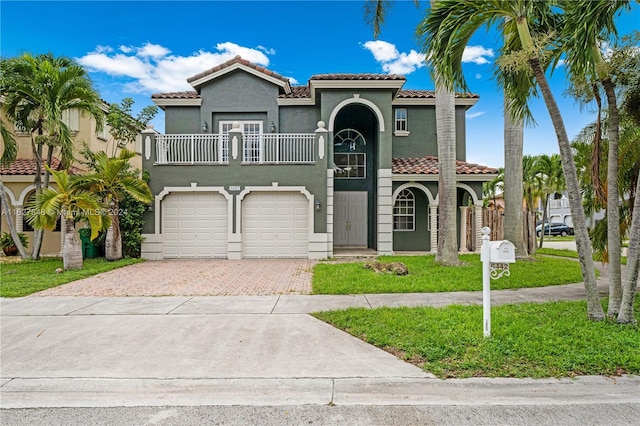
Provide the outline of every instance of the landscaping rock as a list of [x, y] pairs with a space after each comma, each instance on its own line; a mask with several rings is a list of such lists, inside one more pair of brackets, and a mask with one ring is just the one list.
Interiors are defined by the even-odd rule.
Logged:
[[375, 261], [377, 262], [374, 262], [365, 263], [363, 267], [366, 269], [370, 269], [378, 273], [385, 273], [397, 275], [408, 275], [409, 271], [405, 264], [401, 262], [384, 263]]

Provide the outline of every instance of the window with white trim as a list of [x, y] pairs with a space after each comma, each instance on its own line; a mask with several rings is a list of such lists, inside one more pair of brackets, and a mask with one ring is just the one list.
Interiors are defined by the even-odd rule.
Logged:
[[[260, 154], [261, 136], [263, 132], [263, 121], [239, 121], [243, 134], [244, 145], [243, 150], [243, 162], [254, 163], [260, 162]], [[220, 134], [227, 134], [232, 128], [234, 121], [220, 121], [219, 124]]]
[[394, 231], [415, 231], [415, 198], [413, 192], [408, 189], [404, 189], [397, 196], [393, 209], [393, 217]]
[[72, 109], [67, 109], [62, 111], [62, 121], [68, 126], [71, 131], [75, 132], [79, 132], [79, 110], [74, 108]]
[[409, 135], [408, 126], [408, 115], [407, 108], [395, 108], [395, 130], [394, 134], [397, 136], [402, 135]]
[[100, 139], [105, 141], [108, 140], [108, 134], [106, 120], [103, 120], [102, 124], [102, 128], [98, 130], [97, 128], [96, 132], [96, 136]]

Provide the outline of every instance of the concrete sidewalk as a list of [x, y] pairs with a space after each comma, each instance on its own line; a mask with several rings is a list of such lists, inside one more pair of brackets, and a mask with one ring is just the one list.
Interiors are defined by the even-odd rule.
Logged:
[[[416, 367], [309, 316], [308, 312], [345, 308], [351, 306], [370, 308], [381, 306], [419, 305], [440, 306], [455, 303], [481, 303], [481, 294], [474, 292], [453, 293], [335, 296], [294, 295], [227, 297], [30, 297], [0, 300], [2, 349], [0, 374], [1, 408], [238, 405], [292, 405], [315, 404], [357, 405], [503, 405], [638, 404], [640, 400], [640, 377], [583, 377], [576, 379], [476, 379], [440, 380]], [[582, 299], [585, 295], [581, 284], [533, 289], [492, 291], [493, 304], [534, 301]]]

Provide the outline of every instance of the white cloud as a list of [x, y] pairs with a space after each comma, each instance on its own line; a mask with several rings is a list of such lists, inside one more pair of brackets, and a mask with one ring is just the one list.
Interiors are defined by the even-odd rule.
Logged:
[[239, 56], [254, 63], [264, 66], [269, 65], [269, 59], [260, 48], [250, 48], [241, 46], [231, 42], [217, 43], [215, 52], [200, 50], [188, 56], [174, 55], [167, 47], [149, 42], [140, 47], [130, 46], [121, 46], [117, 49], [122, 53], [113, 53], [114, 49], [108, 46], [97, 46], [95, 51], [78, 58], [78, 62], [93, 72], [100, 72], [117, 77], [126, 77], [133, 80], [125, 84], [125, 89], [130, 92], [139, 93], [149, 93], [194, 90], [185, 80], [194, 75]]
[[141, 57], [148, 57], [156, 59], [161, 58], [167, 55], [172, 52], [170, 50], [160, 45], [154, 44], [148, 42], [141, 48], [137, 49], [137, 55]]
[[425, 55], [412, 50], [408, 53], [404, 52], [399, 52], [394, 44], [380, 40], [368, 41], [363, 44], [364, 48], [370, 51], [373, 55], [375, 60], [381, 63], [383, 71], [388, 73], [404, 75], [412, 73], [418, 68], [425, 66]]
[[476, 79], [481, 79], [482, 77], [483, 76], [479, 73], [476, 73], [475, 76]]
[[471, 119], [476, 118], [485, 114], [487, 112], [483, 111], [479, 111], [477, 112], [473, 112], [469, 113], [469, 112], [466, 113], [466, 117], [467, 119]]
[[494, 53], [493, 49], [489, 48], [488, 49], [481, 46], [466, 46], [463, 53], [462, 58], [462, 62], [465, 63], [471, 62], [480, 65], [490, 63], [489, 58], [494, 57]]
[[562, 67], [564, 66], [566, 62], [565, 59], [561, 59], [557, 61], [556, 68]]
[[264, 46], [260, 45], [258, 45], [257, 48], [258, 49], [264, 52], [265, 54], [272, 55], [276, 54], [276, 50], [272, 48], [268, 48]]

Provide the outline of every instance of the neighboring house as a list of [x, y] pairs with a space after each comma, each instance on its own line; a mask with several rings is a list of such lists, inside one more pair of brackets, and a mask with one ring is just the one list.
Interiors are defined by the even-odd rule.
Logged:
[[[561, 193], [555, 193], [550, 196], [547, 212], [548, 222], [553, 223], [563, 223], [569, 226], [573, 227], [572, 217], [570, 209], [568, 196], [566, 190]], [[600, 210], [587, 218], [586, 217], [587, 227], [592, 228], [607, 215], [605, 210]], [[541, 202], [538, 208], [539, 211], [538, 216], [542, 218], [545, 203]]]
[[[150, 186], [156, 200], [145, 216], [142, 252], [144, 258], [216, 257], [234, 259], [260, 257], [297, 257], [317, 259], [331, 257], [336, 249], [347, 247], [370, 248], [383, 255], [401, 251], [436, 251], [438, 218], [438, 175], [435, 103], [434, 91], [402, 90], [406, 78], [395, 75], [369, 74], [324, 74], [312, 76], [306, 86], [292, 86], [285, 77], [238, 57], [187, 79], [195, 91], [154, 94], [151, 100], [165, 111], [165, 135], [150, 129], [143, 131], [143, 167], [150, 171]], [[469, 245], [479, 250], [481, 233], [482, 183], [494, 179], [498, 170], [465, 162], [465, 111], [478, 101], [478, 95], [456, 95], [458, 228], [463, 252]], [[473, 215], [468, 228], [469, 205]]]
[[[15, 135], [18, 146], [17, 160], [9, 166], [0, 168], [0, 177], [4, 185], [8, 200], [11, 204], [9, 207], [18, 231], [25, 232], [29, 239], [29, 248], [32, 248], [33, 230], [21, 214], [35, 195], [34, 179], [36, 172], [36, 167], [31, 146], [31, 135], [24, 129], [17, 129], [2, 116], [3, 121], [7, 124], [10, 131]], [[109, 132], [108, 126], [104, 125], [101, 131], [96, 131], [96, 121], [88, 114], [82, 114], [78, 109], [64, 111], [63, 118], [72, 131], [78, 152], [82, 149], [82, 142], [86, 143], [93, 152], [104, 151], [111, 155], [119, 151], [120, 147], [114, 142]], [[56, 255], [60, 253], [62, 236], [59, 225], [54, 231], [45, 231], [41, 253], [45, 255]], [[141, 153], [141, 138], [126, 148]], [[130, 161], [134, 168], [141, 169], [142, 165], [140, 154]], [[83, 172], [86, 166], [77, 161], [72, 167], [72, 171], [78, 173]], [[0, 227], [1, 231], [8, 231], [4, 210]], [[52, 165], [55, 170], [59, 168], [59, 160], [55, 155]], [[106, 113], [108, 106], [105, 102], [102, 108]], [[79, 152], [75, 158], [81, 158]], [[47, 148], [45, 146], [44, 155], [46, 155]]]

